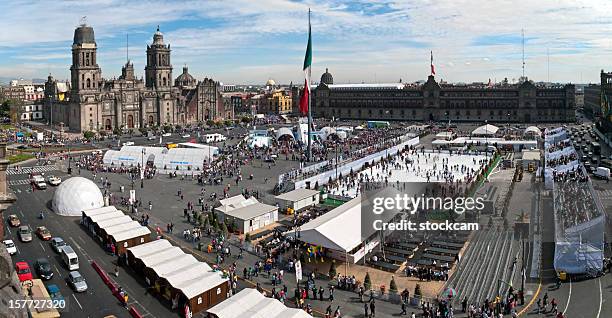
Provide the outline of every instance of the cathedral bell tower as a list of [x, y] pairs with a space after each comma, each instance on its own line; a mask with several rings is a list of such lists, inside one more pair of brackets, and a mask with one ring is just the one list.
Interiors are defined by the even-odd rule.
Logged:
[[72, 50], [71, 81], [73, 92], [77, 94], [90, 92], [99, 89], [99, 83], [101, 79], [101, 70], [97, 63], [97, 46], [95, 40], [93, 28], [83, 23], [75, 29]]
[[163, 41], [163, 35], [160, 31], [158, 26], [157, 30], [154, 34], [152, 44], [147, 46], [147, 64], [145, 68], [145, 78], [146, 87], [153, 88], [160, 90], [169, 90], [172, 86], [172, 67], [170, 59], [170, 45], [165, 45]]

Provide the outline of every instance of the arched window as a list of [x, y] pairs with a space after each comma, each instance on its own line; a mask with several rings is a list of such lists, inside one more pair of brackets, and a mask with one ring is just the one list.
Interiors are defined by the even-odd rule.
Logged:
[[110, 119], [106, 119], [105, 122], [105, 129], [107, 130], [111, 130], [112, 128], [111, 124], [111, 120]]
[[165, 87], [166, 85], [166, 79], [167, 78], [163, 77], [162, 80], [163, 85], [161, 85]]
[[90, 65], [90, 53], [86, 53], [85, 65], [88, 66]]
[[91, 88], [91, 81], [88, 77], [86, 81], [86, 86], [87, 88]]

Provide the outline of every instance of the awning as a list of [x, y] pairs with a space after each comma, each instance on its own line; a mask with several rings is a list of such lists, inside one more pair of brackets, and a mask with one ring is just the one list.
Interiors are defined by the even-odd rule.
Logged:
[[486, 124], [486, 125], [481, 126], [472, 131], [472, 135], [495, 135], [499, 129], [499, 128], [495, 126], [490, 124]]

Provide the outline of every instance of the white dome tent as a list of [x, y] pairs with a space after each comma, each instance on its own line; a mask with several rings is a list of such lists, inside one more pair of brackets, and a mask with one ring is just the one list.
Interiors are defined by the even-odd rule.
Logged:
[[73, 177], [62, 182], [55, 192], [52, 203], [53, 210], [59, 215], [68, 216], [80, 216], [83, 210], [99, 208], [104, 206], [104, 201], [102, 193], [96, 184], [90, 180], [82, 177]]
[[524, 132], [525, 135], [530, 135], [539, 136], [541, 135], [541, 131], [538, 127], [534, 126], [530, 126], [526, 128]]
[[499, 128], [495, 126], [490, 124], [486, 124], [486, 125], [481, 126], [472, 131], [472, 135], [481, 135], [488, 136], [495, 135], [499, 129]]

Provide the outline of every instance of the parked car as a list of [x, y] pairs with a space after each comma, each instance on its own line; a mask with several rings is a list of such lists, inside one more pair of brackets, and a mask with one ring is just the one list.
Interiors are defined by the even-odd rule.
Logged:
[[8, 220], [10, 226], [13, 227], [19, 227], [21, 225], [20, 220], [17, 216], [18, 215], [13, 214], [11, 215], [9, 215]]
[[13, 255], [17, 253], [17, 249], [13, 241], [9, 239], [10, 240], [4, 240], [3, 243], [5, 246], [7, 250], [10, 255]]
[[190, 138], [191, 137], [190, 134], [185, 134], [181, 136], [182, 138], [187, 139], [185, 138]]
[[71, 288], [76, 292], [85, 292], [88, 288], [87, 284], [83, 276], [77, 271], [71, 271], [67, 277], [67, 281]]
[[51, 239], [52, 237], [52, 236], [49, 230], [44, 226], [40, 226], [36, 228], [36, 233], [40, 239], [47, 241]]
[[60, 237], [53, 237], [50, 241], [52, 247], [55, 252], [60, 253], [62, 247], [67, 245], [65, 241]]
[[63, 296], [64, 295], [62, 295], [58, 286], [54, 284], [51, 284], [47, 286], [47, 288], [48, 292], [51, 299], [52, 300], [57, 302], [58, 303], [66, 302]]
[[162, 136], [165, 137], [170, 137], [171, 135], [171, 133], [163, 133]]
[[37, 259], [34, 265], [35, 270], [38, 275], [44, 280], [48, 280], [52, 278], [54, 273], [51, 265], [48, 259], [46, 258], [41, 258]]
[[12, 214], [10, 214], [8, 219], [9, 225], [13, 227], [17, 227], [21, 225], [21, 222], [17, 216], [18, 215]]
[[20, 226], [18, 232], [19, 237], [22, 242], [31, 242], [32, 240], [32, 232], [28, 226]]
[[61, 178], [53, 175], [51, 175], [47, 177], [47, 181], [50, 185], [54, 186], [58, 186], [62, 182]]
[[17, 273], [20, 282], [29, 281], [27, 280], [32, 280], [33, 278], [30, 267], [29, 266], [27, 262], [17, 262], [15, 265], [15, 269]]

